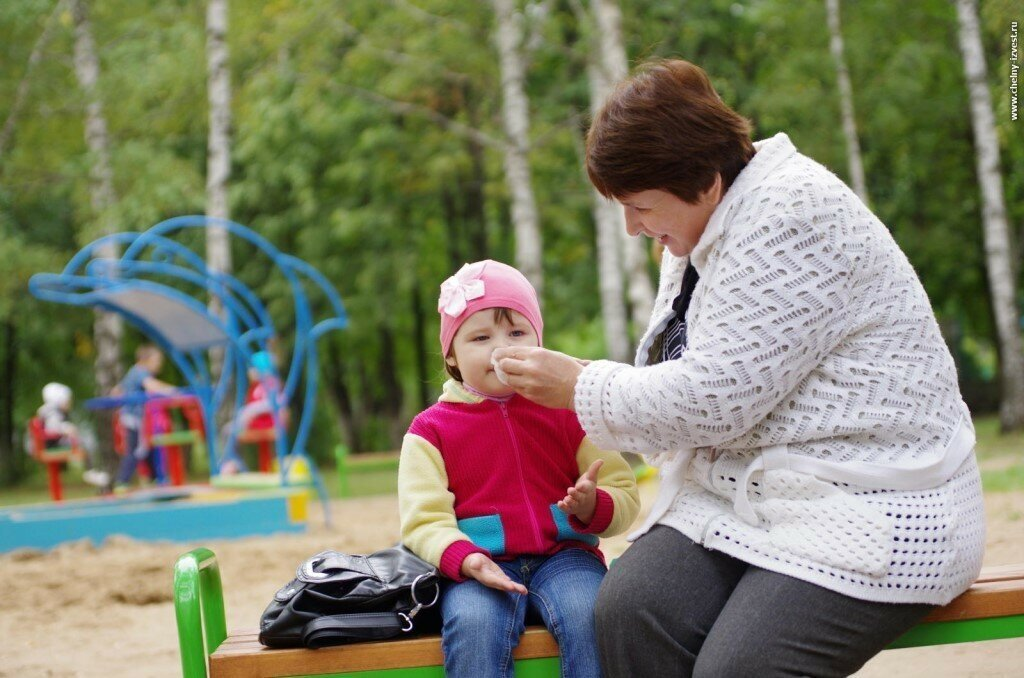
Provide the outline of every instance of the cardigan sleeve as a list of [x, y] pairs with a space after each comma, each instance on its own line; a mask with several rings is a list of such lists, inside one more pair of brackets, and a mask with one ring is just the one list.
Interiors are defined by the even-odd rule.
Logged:
[[594, 361], [579, 375], [575, 395], [575, 410], [586, 433], [601, 447], [645, 454], [695, 447], [720, 446], [747, 433], [811, 373], [844, 337], [852, 315], [852, 265], [829, 228], [788, 215], [776, 215], [750, 225], [733, 224], [722, 237], [717, 264], [707, 266], [700, 312], [690, 328], [688, 348], [679, 359], [639, 368], [607, 361]]
[[398, 477], [398, 493], [402, 540], [406, 546], [420, 557], [438, 567], [444, 575], [457, 581], [464, 581], [460, 568], [465, 557], [477, 551], [489, 555], [487, 551], [473, 544], [465, 534], [459, 530], [454, 510], [454, 496], [448, 488], [448, 480], [442, 456], [432, 444], [418, 435], [408, 433], [404, 438], [400, 455]]

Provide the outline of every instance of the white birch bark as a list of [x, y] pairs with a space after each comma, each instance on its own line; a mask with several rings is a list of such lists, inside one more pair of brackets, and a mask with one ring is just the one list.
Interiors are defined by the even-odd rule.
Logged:
[[516, 240], [515, 253], [516, 265], [531, 282], [540, 296], [543, 288], [542, 243], [537, 206], [531, 183], [531, 173], [528, 160], [529, 136], [529, 104], [525, 91], [525, 67], [521, 50], [523, 34], [522, 17], [517, 15], [514, 0], [491, 0], [496, 17], [495, 40], [498, 49], [502, 90], [502, 115], [507, 144], [504, 155], [506, 181], [511, 195], [512, 218]]
[[[648, 252], [641, 238], [633, 238], [626, 233], [624, 215], [621, 209], [616, 209], [617, 227], [623, 255], [622, 262], [625, 269], [628, 296], [634, 330], [640, 333], [646, 326], [653, 308], [654, 290], [648, 270]], [[601, 97], [602, 103], [613, 85], [628, 76], [628, 61], [622, 36], [622, 17], [618, 0], [592, 0], [597, 32], [597, 50], [605, 77], [605, 92]]]
[[983, 234], [987, 268], [1000, 350], [1000, 367], [1002, 386], [1000, 421], [1005, 431], [1024, 428], [1024, 350], [1015, 298], [1015, 268], [1012, 262], [1010, 232], [1004, 198], [998, 142], [984, 56], [976, 0], [956, 0], [960, 48], [962, 53], [969, 96], [976, 151], [976, 163], [983, 204]]
[[[230, 103], [231, 97], [226, 38], [227, 28], [227, 0], [209, 0], [207, 7], [207, 46], [209, 119], [207, 176], [206, 187], [207, 204], [206, 211], [208, 216], [226, 219], [230, 218], [227, 189], [230, 172], [230, 128], [231, 120]], [[207, 264], [213, 269], [220, 272], [230, 272], [232, 267], [228, 233], [225, 229], [213, 227], [206, 230]]]
[[841, 31], [839, 0], [826, 0], [827, 18], [830, 34], [830, 48], [837, 72], [843, 130], [846, 141], [849, 169], [853, 189], [865, 204], [869, 202], [861, 151], [856, 126], [851, 84], [844, 51], [844, 44]]
[[[209, 115], [206, 191], [206, 214], [210, 217], [229, 219], [228, 182], [230, 171], [230, 80], [226, 38], [228, 26], [228, 0], [207, 0], [206, 44], [208, 73], [207, 84]], [[222, 227], [209, 225], [206, 229], [206, 257], [208, 267], [214, 272], [230, 273], [232, 269], [229, 231]], [[220, 376], [225, 352], [219, 346], [210, 350], [210, 369], [214, 379]], [[213, 316], [222, 316], [224, 312], [219, 297], [211, 295], [208, 308]], [[227, 417], [227, 400], [217, 419]]]
[[[85, 139], [90, 155], [90, 196], [93, 213], [100, 222], [103, 235], [116, 231], [110, 220], [110, 211], [115, 202], [108, 130], [97, 83], [99, 78], [99, 62], [85, 0], [69, 0], [74, 28], [74, 70], [86, 103]], [[98, 310], [94, 312], [93, 340], [96, 350], [94, 377], [98, 395], [109, 395], [119, 381], [121, 374], [120, 356], [123, 325], [121, 317], [115, 313]], [[112, 471], [117, 463], [113, 444], [112, 411], [99, 411], [97, 415], [97, 434], [100, 465]], [[100, 258], [115, 259], [119, 256], [118, 248], [111, 244], [96, 253]]]
[[[102, 223], [101, 231], [105, 234], [113, 233], [115, 229], [109, 222], [109, 211], [115, 202], [108, 130], [97, 85], [99, 74], [99, 62], [85, 0], [70, 0], [74, 27], [74, 69], [86, 102], [85, 139], [91, 156], [90, 171], [90, 194], [93, 213]], [[94, 368], [97, 387], [100, 394], [108, 394], [120, 378], [120, 346], [123, 329], [120, 316], [115, 313], [96, 311], [94, 325], [94, 338], [97, 354]], [[118, 256], [117, 247], [110, 245], [97, 253], [102, 257], [114, 259]]]
[[[603, 327], [608, 358], [618, 362], [631, 362], [627, 315], [623, 290], [624, 278], [620, 251], [623, 245], [619, 234], [624, 232], [624, 219], [621, 207], [601, 195], [597, 190], [592, 188], [593, 200], [592, 208], [596, 230], [599, 289], [601, 302]], [[588, 67], [592, 114], [598, 110], [607, 93], [608, 85], [602, 68], [592, 60]]]

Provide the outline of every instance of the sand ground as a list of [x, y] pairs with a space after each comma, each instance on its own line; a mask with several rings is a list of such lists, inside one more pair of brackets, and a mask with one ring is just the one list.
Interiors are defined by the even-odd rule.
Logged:
[[[192, 545], [138, 542], [114, 537], [98, 548], [85, 543], [67, 544], [48, 552], [24, 550], [0, 555], [0, 580], [4, 594], [0, 609], [0, 676], [89, 676], [145, 678], [180, 675], [172, 597], [172, 568], [176, 557]], [[278, 587], [290, 579], [298, 562], [325, 548], [361, 554], [396, 543], [399, 536], [396, 499], [391, 495], [333, 502], [334, 526], [327, 528], [318, 514], [312, 516], [308, 533], [205, 543], [219, 556], [225, 589], [228, 629], [257, 626], [260, 614]], [[856, 675], [865, 678], [927, 676], [931, 678], [971, 676], [1024, 676], [1024, 639], [883, 652]], [[1024, 492], [990, 494], [985, 498], [989, 524], [986, 565], [1024, 563]], [[604, 541], [605, 552], [614, 558], [627, 546], [623, 538]], [[643, 483], [644, 505], [650, 506], [655, 490], [653, 482]]]

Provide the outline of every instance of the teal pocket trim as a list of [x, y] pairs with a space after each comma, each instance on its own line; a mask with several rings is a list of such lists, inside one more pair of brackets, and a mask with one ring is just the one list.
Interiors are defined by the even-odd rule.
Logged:
[[565, 541], [570, 540], [579, 541], [596, 547], [599, 543], [599, 539], [596, 535], [579, 533], [571, 527], [568, 516], [561, 511], [555, 503], [549, 507], [557, 529], [556, 541]]
[[500, 516], [494, 513], [493, 515], [467, 518], [457, 521], [458, 528], [469, 537], [474, 544], [489, 551], [492, 556], [500, 556], [505, 554], [506, 548], [505, 537]]

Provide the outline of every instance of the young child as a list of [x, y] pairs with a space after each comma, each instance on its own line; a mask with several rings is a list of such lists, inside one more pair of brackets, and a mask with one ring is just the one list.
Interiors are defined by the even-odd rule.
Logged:
[[399, 469], [399, 497], [403, 543], [422, 558], [436, 565], [447, 579], [442, 588], [443, 647], [446, 675], [452, 678], [513, 676], [511, 650], [518, 644], [528, 610], [539, 615], [559, 643], [563, 676], [600, 676], [594, 629], [594, 600], [606, 569], [597, 539], [625, 531], [639, 511], [638, 495], [632, 470], [618, 453], [599, 450], [586, 437], [572, 411], [548, 409], [519, 396], [498, 379], [491, 364], [491, 352], [502, 346], [541, 346], [543, 323], [535, 290], [519, 271], [502, 263], [488, 260], [466, 265], [440, 287], [441, 345], [449, 376], [438, 403], [416, 416], [404, 438]]
[[[46, 448], [63, 448], [75, 446], [84, 447], [77, 428], [70, 420], [70, 413], [73, 402], [73, 392], [66, 384], [52, 382], [45, 385], [42, 391], [43, 405], [38, 408], [37, 416], [42, 422]], [[97, 468], [87, 468], [83, 473], [83, 479], [89, 484], [100, 487], [106, 487], [109, 482], [109, 475], [104, 471]]]
[[42, 421], [46, 448], [69, 447], [77, 443], [77, 427], [70, 422], [69, 414], [73, 400], [73, 395], [70, 387], [60, 383], [52, 382], [45, 385], [42, 391], [43, 404], [37, 409], [37, 416]]
[[[252, 355], [247, 372], [249, 386], [244, 404], [231, 421], [226, 422], [221, 430], [221, 449], [225, 449], [232, 433], [239, 434], [249, 430], [262, 430], [273, 429], [275, 425], [272, 404], [272, 394], [277, 406], [277, 414], [283, 426], [287, 427], [289, 420], [289, 412], [280, 380], [275, 375], [273, 356], [267, 351], [259, 351]], [[229, 459], [221, 469], [221, 473], [232, 473], [244, 470], [239, 461]]]
[[[136, 351], [136, 362], [114, 390], [114, 394], [128, 397], [146, 394], [174, 393], [175, 387], [154, 377], [163, 366], [163, 353], [153, 344], [143, 344]], [[156, 473], [152, 451], [144, 446], [140, 434], [144, 409], [144, 402], [126, 404], [120, 411], [120, 422], [125, 431], [125, 451], [116, 479], [116, 488], [124, 489], [134, 475], [138, 460], [143, 460]]]
[[248, 371], [249, 385], [245, 404], [236, 416], [240, 430], [251, 429], [270, 429], [274, 427], [272, 410], [271, 393], [274, 393], [279, 416], [284, 424], [288, 423], [288, 414], [281, 384], [274, 374], [273, 356], [268, 351], [260, 351], [253, 354]]

